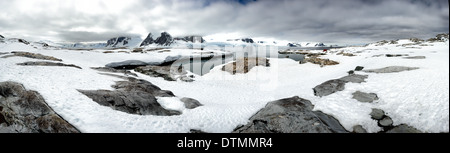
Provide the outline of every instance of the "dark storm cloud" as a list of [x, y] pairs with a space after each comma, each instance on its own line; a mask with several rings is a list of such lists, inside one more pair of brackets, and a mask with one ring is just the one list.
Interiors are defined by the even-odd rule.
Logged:
[[45, 0], [22, 1], [17, 0], [12, 2], [8, 1], [0, 1], [0, 5], [6, 9], [0, 14], [0, 33], [7, 36], [26, 36], [38, 39], [45, 38], [68, 41], [95, 41], [119, 35], [133, 35], [138, 34], [145, 37], [149, 31], [158, 35], [162, 31], [166, 31], [174, 35], [208, 35], [218, 33], [239, 33], [243, 36], [272, 38], [276, 39], [294, 41], [319, 41], [327, 43], [353, 43], [370, 42], [385, 39], [393, 39], [414, 37], [425, 38], [432, 37], [438, 33], [448, 32], [449, 17], [448, 0], [261, 0], [257, 1], [249, 0], [155, 0], [151, 1], [145, 0], [116, 1], [86, 0], [65, 1]]

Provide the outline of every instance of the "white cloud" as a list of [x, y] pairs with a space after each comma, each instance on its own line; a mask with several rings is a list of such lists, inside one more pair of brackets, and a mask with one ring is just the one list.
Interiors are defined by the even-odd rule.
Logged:
[[1, 11], [0, 16], [0, 34], [9, 37], [26, 37], [30, 39], [38, 39], [47, 38], [55, 40], [72, 41], [96, 41], [105, 40], [112, 36], [125, 34], [146, 36], [149, 31], [157, 35], [162, 31], [166, 31], [174, 35], [192, 35], [237, 34], [243, 37], [262, 37], [294, 41], [319, 41], [327, 43], [349, 43], [377, 41], [383, 39], [392, 39], [412, 37], [430, 37], [442, 32], [448, 32], [449, 17], [448, 2], [444, 0], [378, 0], [374, 1], [370, 0], [294, 0], [277, 1], [265, 0], [250, 3], [243, 5], [234, 1], [168, 0], [52, 0], [0, 0]]

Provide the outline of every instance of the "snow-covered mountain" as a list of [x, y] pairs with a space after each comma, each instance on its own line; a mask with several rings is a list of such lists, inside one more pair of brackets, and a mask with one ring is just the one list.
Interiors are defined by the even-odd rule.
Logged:
[[239, 39], [227, 39], [228, 42], [239, 42], [250, 43], [254, 43], [254, 40], [251, 38], [243, 38]]
[[324, 43], [318, 42], [299, 42], [297, 43], [288, 43], [287, 45], [290, 47], [324, 47], [327, 45], [322, 44]]
[[107, 42], [105, 47], [137, 47], [142, 41], [142, 39], [138, 36], [130, 37], [124, 36], [120, 36], [118, 37], [109, 39]]

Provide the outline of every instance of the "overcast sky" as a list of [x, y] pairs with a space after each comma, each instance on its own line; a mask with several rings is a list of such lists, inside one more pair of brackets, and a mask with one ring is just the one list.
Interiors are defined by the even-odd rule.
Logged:
[[410, 38], [408, 37], [430, 38], [439, 33], [449, 33], [449, 13], [448, 0], [284, 0], [174, 0], [0, 0], [0, 34], [6, 37], [18, 37], [36, 41], [44, 39], [55, 41], [82, 42], [91, 41], [105, 41], [109, 38], [121, 35], [139, 36], [143, 38], [150, 32], [157, 36], [164, 30], [175, 36], [190, 35], [265, 38], [293, 41], [291, 42], [312, 41], [323, 42], [327, 44], [351, 44], [372, 42], [387, 39]]

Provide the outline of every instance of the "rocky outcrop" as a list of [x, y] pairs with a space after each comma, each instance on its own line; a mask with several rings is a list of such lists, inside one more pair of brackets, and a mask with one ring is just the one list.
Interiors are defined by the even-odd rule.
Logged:
[[57, 63], [51, 62], [47, 62], [39, 61], [37, 62], [29, 62], [19, 63], [16, 65], [27, 66], [59, 66], [68, 67], [72, 67], [80, 69], [82, 69], [81, 67], [71, 64]]
[[449, 40], [449, 33], [442, 33], [444, 34], [440, 34], [436, 35], [436, 36], [435, 38], [431, 38], [426, 41], [433, 43], [434, 42], [444, 42]]
[[126, 70], [118, 69], [111, 68], [105, 67], [91, 67], [91, 69], [92, 69], [103, 72], [119, 73], [125, 74], [123, 75], [130, 76], [130, 75], [133, 76], [138, 77], [137, 74], [131, 72]]
[[47, 104], [41, 95], [35, 91], [26, 90], [23, 85], [13, 82], [0, 82], [0, 133], [79, 133], [80, 131], [66, 121], [53, 111]]
[[335, 79], [327, 81], [313, 88], [314, 94], [316, 96], [322, 97], [323, 96], [327, 96], [334, 93], [339, 91], [343, 91], [345, 88], [345, 84], [349, 82], [356, 83], [360, 83], [365, 82], [365, 78], [366, 80], [368, 76], [366, 75], [351, 74], [351, 75], [346, 76], [339, 79]]
[[23, 39], [18, 39], [18, 42], [21, 43], [26, 44], [24, 45], [28, 45], [31, 44], [27, 41]]
[[14, 51], [10, 53], [13, 53], [13, 55], [8, 55], [1, 58], [7, 58], [17, 56], [29, 58], [45, 60], [59, 61], [63, 61], [62, 60], [51, 56], [46, 56], [41, 54], [35, 53], [24, 52], [16, 51]]
[[315, 64], [317, 64], [321, 66], [322, 67], [326, 65], [336, 65], [340, 63], [332, 60], [327, 59], [323, 59], [315, 57], [309, 57], [311, 58], [306, 58], [305, 61], [308, 62]]
[[377, 95], [378, 94], [372, 93], [367, 93], [359, 91], [355, 91], [357, 92], [352, 93], [353, 97], [353, 99], [355, 99], [359, 101], [359, 102], [372, 103], [374, 101], [379, 99]]
[[406, 57], [402, 57], [405, 59], [424, 59], [427, 57], [423, 56], [410, 56]]
[[155, 66], [149, 65], [147, 66], [141, 66], [134, 69], [137, 72], [154, 77], [161, 77], [168, 81], [175, 81], [179, 79], [186, 82], [190, 82], [194, 81], [192, 78], [192, 77], [187, 76], [187, 73], [183, 66], [178, 66], [180, 67], [168, 65], [164, 66]]
[[347, 132], [339, 123], [336, 119], [331, 116], [325, 114], [321, 112], [312, 111], [313, 107], [314, 107], [309, 100], [303, 99], [297, 96], [293, 97], [270, 102], [262, 109], [250, 118], [250, 122], [244, 126], [240, 126], [234, 129], [232, 133], [332, 133], [337, 132], [335, 133]]
[[154, 43], [155, 39], [154, 41], [152, 33], [149, 33], [148, 35], [140, 45], [140, 47], [149, 45]]
[[378, 69], [371, 69], [363, 70], [363, 72], [370, 73], [395, 73], [405, 71], [409, 71], [419, 69], [418, 67], [413, 67], [397, 66], [391, 66], [387, 67]]
[[248, 73], [253, 67], [258, 66], [264, 66], [266, 67], [270, 66], [269, 59], [265, 58], [255, 58], [243, 57], [245, 58], [240, 58], [236, 59], [236, 61], [225, 65], [222, 67], [222, 71], [224, 71], [228, 72], [232, 74], [241, 73]]
[[377, 47], [378, 46], [382, 46], [388, 44], [398, 44], [398, 40], [394, 40], [386, 41], [388, 40], [383, 40], [375, 43]]
[[4, 39], [5, 37], [1, 35], [0, 34], [0, 39]]
[[144, 66], [148, 65], [148, 63], [142, 61], [136, 60], [129, 60], [121, 62], [116, 62], [110, 63], [104, 66], [108, 68], [121, 69], [133, 69], [137, 67]]
[[384, 56], [389, 57], [397, 57], [406, 56], [410, 56], [407, 54], [387, 54]]
[[164, 46], [169, 46], [173, 43], [173, 39], [171, 35], [170, 34], [166, 32], [162, 32], [160, 37], [157, 38], [154, 42], [159, 45]]
[[405, 124], [400, 124], [402, 125], [399, 125], [385, 132], [388, 133], [422, 133], [422, 131], [416, 129], [416, 128], [409, 126]]
[[94, 101], [103, 106], [106, 106], [116, 110], [132, 114], [145, 115], [152, 115], [165, 116], [178, 115], [182, 113], [174, 110], [167, 110], [160, 105], [157, 101], [156, 97], [174, 97], [174, 94], [170, 91], [162, 90], [158, 87], [147, 81], [133, 78], [131, 77], [120, 77], [126, 79], [126, 81], [120, 81], [116, 82], [116, 84], [112, 86], [115, 90], [114, 91], [106, 90], [77, 90], [92, 99]]
[[184, 106], [188, 109], [192, 109], [196, 108], [200, 106], [203, 106], [199, 101], [191, 98], [183, 97], [185, 98], [180, 99], [184, 104]]

